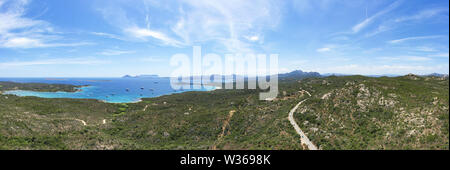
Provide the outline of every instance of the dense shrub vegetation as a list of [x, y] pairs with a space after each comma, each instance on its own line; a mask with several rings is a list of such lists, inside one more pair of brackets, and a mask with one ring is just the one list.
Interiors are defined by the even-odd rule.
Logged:
[[[408, 76], [392, 78], [371, 78], [359, 76], [295, 79], [281, 79], [279, 85], [280, 93], [276, 100], [270, 101], [259, 100], [259, 90], [218, 90], [207, 92], [188, 92], [145, 99], [138, 103], [119, 104], [105, 103], [96, 100], [80, 99], [48, 99], [33, 97], [19, 97], [12, 95], [0, 95], [0, 149], [302, 149], [299, 137], [287, 119], [289, 110], [303, 99], [309, 99], [297, 109], [294, 115], [300, 127], [305, 131], [312, 142], [323, 149], [448, 149], [449, 127], [449, 80], [435, 77], [414, 77]], [[49, 91], [72, 90], [74, 86], [37, 84], [16, 84], [0, 82], [0, 91], [15, 89]], [[305, 95], [301, 90], [307, 90], [312, 96]]]
[[73, 92], [77, 91], [77, 87], [81, 87], [79, 86], [70, 85], [62, 84], [54, 84], [34, 83], [25, 83], [5, 82], [1, 82], [0, 80], [0, 91], [13, 90], [29, 90], [34, 91], [53, 92], [62, 91], [69, 92]]

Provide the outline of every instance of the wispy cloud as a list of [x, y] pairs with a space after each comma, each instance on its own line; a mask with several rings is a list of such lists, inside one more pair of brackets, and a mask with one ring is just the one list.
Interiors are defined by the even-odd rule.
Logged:
[[423, 10], [418, 13], [414, 15], [408, 16], [400, 17], [396, 19], [395, 18], [395, 22], [401, 22], [415, 20], [420, 20], [430, 18], [444, 12], [447, 12], [448, 14], [448, 8], [436, 8], [432, 9], [429, 9]]
[[[155, 42], [159, 45], [165, 45], [177, 47], [189, 46], [197, 44], [209, 43], [212, 48], [229, 52], [246, 52], [253, 51], [255, 46], [260, 46], [263, 42], [263, 32], [275, 28], [279, 23], [281, 19], [281, 3], [268, 0], [252, 1], [231, 0], [225, 1], [202, 1], [198, 0], [186, 1], [137, 1], [140, 6], [132, 7], [137, 9], [132, 16], [129, 10], [119, 5], [110, 3], [97, 7], [107, 21], [122, 30], [125, 36], [133, 37], [146, 42]], [[158, 16], [152, 15], [155, 10], [159, 11]], [[165, 23], [160, 23], [160, 17], [164, 18]]]
[[48, 43], [42, 40], [43, 39], [38, 39], [26, 37], [13, 37], [1, 42], [0, 43], [0, 47], [7, 48], [36, 48], [55, 47], [70, 47], [81, 46], [92, 45], [96, 43], [89, 42], [69, 43]]
[[339, 44], [327, 44], [325, 45], [321, 48], [316, 49], [316, 52], [318, 52], [322, 53], [334, 51], [335, 53], [337, 50], [338, 49], [342, 49], [347, 47], [347, 45], [343, 44], [337, 45]]
[[327, 52], [331, 51], [331, 48], [327, 47], [323, 47], [325, 48], [320, 48], [315, 51], [319, 52]]
[[242, 52], [252, 51], [253, 42], [260, 42], [262, 37], [257, 35], [262, 35], [264, 31], [271, 29], [276, 27], [280, 21], [281, 15], [279, 3], [266, 0], [256, 1], [242, 1], [238, 0], [220, 1], [201, 1], [195, 0], [193, 1], [183, 1], [183, 10], [179, 13], [176, 24], [172, 26], [173, 32], [184, 40], [187, 44], [203, 42], [209, 42], [213, 41], [225, 47], [227, 51]]
[[90, 34], [103, 37], [109, 38], [112, 39], [123, 40], [125, 39], [117, 35], [108, 33], [100, 32], [91, 32]]
[[391, 4], [386, 8], [378, 12], [372, 16], [359, 23], [352, 27], [352, 29], [353, 33], [357, 33], [366, 27], [370, 24], [377, 18], [389, 12], [398, 7], [401, 3], [401, 1], [397, 1]]
[[109, 63], [109, 61], [104, 60], [100, 60], [93, 58], [66, 58], [62, 59], [50, 59], [40, 60], [26, 61], [22, 61], [6, 62], [0, 63], [0, 68], [3, 67], [19, 67], [24, 66], [43, 65], [77, 65], [96, 64], [102, 64]]
[[447, 52], [448, 53], [444, 53], [432, 54], [428, 56], [432, 57], [438, 57], [449, 58], [449, 53]]
[[371, 32], [366, 34], [365, 36], [368, 37], [374, 36], [383, 32], [384, 32], [388, 31], [392, 29], [390, 26], [385, 25], [381, 25], [377, 27], [377, 29]]
[[427, 57], [415, 56], [407, 56], [403, 57], [407, 60], [414, 61], [427, 61], [431, 60], [431, 59]]
[[164, 34], [164, 33], [153, 30], [147, 28], [131, 27], [130, 28], [126, 28], [124, 31], [134, 37], [141, 39], [145, 39], [149, 37], [159, 40], [165, 45], [169, 45], [178, 47], [183, 45], [183, 43], [171, 38]]
[[4, 4], [9, 3], [4, 10], [0, 10], [0, 48], [38, 48], [47, 47], [70, 46], [90, 45], [91, 43], [86, 42], [68, 43], [55, 42], [55, 40], [60, 39], [60, 36], [56, 34], [54, 30], [48, 22], [25, 17], [27, 10], [25, 7], [29, 4], [30, 0], [21, 0], [13, 1], [7, 0], [0, 3], [1, 7], [5, 7]]
[[140, 58], [139, 61], [146, 62], [159, 62], [164, 61], [164, 59], [157, 57], [143, 57], [145, 58]]
[[261, 36], [255, 35], [251, 36], [244, 36], [245, 40], [246, 38], [247, 40], [252, 42], [256, 42], [261, 40], [260, 37]]
[[435, 35], [431, 36], [422, 36], [410, 37], [399, 39], [389, 41], [389, 43], [395, 44], [397, 43], [401, 43], [406, 41], [417, 40], [429, 39], [433, 39], [445, 37], [446, 36], [440, 35]]
[[438, 50], [435, 49], [430, 47], [424, 46], [419, 46], [421, 47], [416, 47], [415, 49], [416, 51], [429, 52], [434, 52]]
[[351, 64], [347, 65], [338, 66], [323, 68], [319, 68], [318, 71], [322, 73], [334, 73], [353, 74], [372, 75], [393, 74], [397, 74], [402, 75], [410, 73], [423, 74], [427, 74], [439, 71], [444, 73], [448, 73], [448, 68], [449, 68], [448, 64], [446, 65], [427, 66], [425, 65], [372, 65]]
[[331, 8], [335, 6], [342, 6], [350, 4], [356, 4], [361, 2], [349, 1], [343, 1], [323, 0], [295, 0], [293, 1], [292, 2], [292, 6], [296, 11], [297, 12], [301, 14], [307, 14], [311, 12], [316, 12], [320, 10], [321, 11], [326, 11]]
[[135, 53], [135, 51], [131, 51], [119, 50], [105, 50], [97, 54], [111, 56], [115, 55], [119, 55], [128, 54]]
[[384, 60], [387, 61], [427, 61], [432, 60], [432, 59], [428, 57], [416, 56], [398, 56], [394, 57], [379, 57], [378, 59]]

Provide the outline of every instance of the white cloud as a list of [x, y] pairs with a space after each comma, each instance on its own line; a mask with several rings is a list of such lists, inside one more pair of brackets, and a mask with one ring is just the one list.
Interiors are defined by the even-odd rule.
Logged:
[[336, 36], [330, 39], [333, 41], [347, 41], [351, 39], [347, 36], [339, 35], [337, 36]]
[[321, 53], [330, 52], [332, 51], [337, 52], [336, 48], [337, 49], [346, 49], [347, 47], [347, 45], [345, 44], [327, 44], [325, 45], [321, 48], [316, 49], [316, 51]]
[[433, 52], [438, 51], [433, 48], [424, 46], [419, 46], [421, 47], [415, 47], [417, 48], [414, 50], [418, 51], [429, 52]]
[[1, 2], [4, 3], [8, 2], [9, 4], [8, 8], [3, 11], [0, 12], [0, 34], [4, 34], [8, 33], [12, 30], [27, 28], [37, 26], [41, 26], [41, 28], [45, 28], [48, 24], [44, 21], [28, 19], [23, 17], [26, 11], [24, 7], [28, 4], [28, 1], [19, 0], [17, 1], [5, 1]]
[[26, 11], [25, 7], [29, 4], [29, 0], [19, 0], [13, 1], [8, 0], [4, 1], [1, 1], [0, 5], [3, 9], [5, 3], [9, 4], [4, 10], [0, 11], [0, 48], [35, 48], [44, 47], [67, 46], [72, 46], [87, 45], [92, 43], [54, 43], [54, 40], [59, 39], [59, 36], [54, 35], [54, 29], [45, 21], [33, 19], [25, 17]]
[[377, 27], [377, 29], [372, 32], [366, 34], [366, 37], [369, 37], [374, 36], [380, 33], [388, 31], [392, 29], [390, 26], [385, 25], [381, 25]]
[[412, 61], [427, 61], [431, 60], [431, 59], [427, 57], [413, 56], [406, 56], [405, 59]]
[[101, 55], [105, 55], [109, 56], [116, 55], [128, 54], [135, 53], [135, 51], [131, 51], [117, 50], [105, 50], [99, 53]]
[[331, 51], [331, 48], [327, 47], [323, 47], [325, 48], [320, 48], [315, 51], [319, 52], [327, 52]]
[[447, 52], [448, 53], [443, 53], [428, 55], [431, 57], [440, 57], [449, 58], [449, 53]]
[[[139, 5], [120, 5], [125, 2], [114, 3], [105, 2], [97, 7], [102, 14], [105, 20], [123, 31], [124, 35], [146, 41], [156, 39], [159, 44], [179, 47], [197, 45], [208, 43], [213, 48], [219, 51], [234, 52], [252, 52], [254, 48], [262, 46], [264, 31], [276, 28], [281, 19], [281, 3], [268, 0], [251, 1], [233, 0], [221, 1], [185, 0], [169, 1], [142, 0], [135, 3]], [[152, 12], [158, 9], [158, 15]]]
[[1, 46], [6, 47], [28, 47], [41, 46], [42, 44], [43, 43], [39, 41], [41, 40], [27, 38], [25, 37], [15, 37], [7, 40], [2, 43]]
[[102, 64], [109, 63], [109, 61], [94, 59], [96, 58], [65, 58], [63, 59], [50, 59], [42, 60], [26, 61], [22, 61], [6, 62], [0, 63], [0, 68], [5, 67], [19, 67], [24, 66], [43, 65], [77, 65], [96, 64]]
[[353, 33], [357, 33], [370, 24], [377, 18], [391, 11], [396, 8], [400, 5], [401, 1], [397, 1], [391, 4], [386, 8], [378, 12], [374, 15], [368, 18], [352, 27], [352, 29]]
[[188, 44], [205, 42], [210, 41], [214, 41], [224, 46], [228, 51], [241, 52], [252, 51], [252, 45], [242, 40], [241, 36], [248, 41], [257, 41], [261, 40], [261, 36], [265, 30], [272, 29], [279, 24], [281, 15], [279, 2], [274, 2], [266, 0], [256, 1], [243, 1], [239, 0], [217, 1], [204, 1], [194, 0], [192, 1], [183, 1], [182, 9], [178, 17], [176, 24], [172, 26], [173, 32], [180, 37]]
[[434, 35], [432, 36], [422, 36], [410, 37], [399, 39], [389, 41], [389, 43], [395, 44], [397, 43], [401, 43], [407, 41], [416, 40], [431, 39], [441, 38], [445, 36], [439, 35]]
[[112, 34], [108, 33], [100, 32], [91, 32], [91, 34], [104, 37], [113, 39], [124, 40], [123, 38], [117, 35]]
[[159, 40], [163, 42], [162, 43], [166, 45], [177, 46], [181, 46], [182, 44], [182, 43], [174, 39], [170, 38], [166, 35], [163, 33], [145, 28], [133, 27], [129, 27], [131, 28], [126, 28], [124, 31], [137, 38], [144, 39], [145, 39], [148, 37], [154, 38]]
[[0, 43], [0, 47], [7, 48], [32, 48], [51, 47], [71, 47], [78, 46], [91, 45], [95, 43], [92, 43], [88, 42], [72, 43], [46, 43], [42, 41], [44, 40], [25, 37], [13, 37], [8, 39], [1, 42]]
[[244, 36], [244, 38], [245, 38], [249, 41], [255, 42], [260, 40], [259, 36], [255, 36], [257, 35], [253, 36]]
[[433, 9], [429, 9], [423, 10], [418, 13], [414, 15], [401, 17], [396, 19], [395, 18], [395, 22], [401, 22], [413, 20], [419, 20], [423, 19], [430, 18], [443, 12], [447, 12], [448, 14], [448, 8], [435, 8]]

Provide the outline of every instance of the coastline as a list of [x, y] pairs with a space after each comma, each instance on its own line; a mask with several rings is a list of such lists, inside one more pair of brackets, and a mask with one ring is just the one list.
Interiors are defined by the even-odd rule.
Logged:
[[[162, 94], [154, 96], [142, 96], [136, 97], [136, 100], [131, 101], [122, 101], [119, 99], [114, 102], [114, 98], [112, 101], [101, 97], [101, 94], [97, 95], [79, 97], [66, 96], [69, 94], [79, 93], [83, 92], [89, 87], [96, 87], [91, 85], [77, 85], [74, 87], [74, 91], [46, 91], [24, 90], [19, 90], [21, 89], [13, 90], [7, 90], [0, 92], [0, 94], [10, 95], [14, 95], [20, 97], [36, 97], [40, 98], [63, 99], [72, 99], [77, 100], [82, 99], [91, 100], [95, 100], [102, 103], [120, 104], [121, 103], [138, 103], [142, 102], [146, 98], [155, 98], [163, 96], [170, 95], [180, 94], [186, 92], [209, 92], [221, 89], [223, 88], [217, 84], [209, 84], [202, 87], [202, 88], [197, 90], [193, 89], [183, 90], [176, 90], [170, 91], [165, 94]], [[52, 94], [57, 94], [53, 97]]]
[[91, 85], [80, 85], [82, 86], [73, 87], [77, 90], [73, 93], [82, 92], [84, 87], [91, 87]]

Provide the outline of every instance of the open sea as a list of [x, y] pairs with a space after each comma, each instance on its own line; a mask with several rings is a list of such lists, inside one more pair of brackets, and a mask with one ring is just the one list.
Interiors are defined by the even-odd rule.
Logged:
[[170, 78], [156, 77], [152, 77], [150, 78], [0, 78], [0, 81], [9, 81], [21, 83], [36, 83], [59, 84], [82, 85], [88, 85], [85, 87], [81, 87], [79, 92], [41, 92], [18, 90], [6, 91], [5, 94], [11, 94], [19, 96], [34, 96], [44, 98], [66, 98], [89, 99], [96, 99], [110, 103], [125, 103], [138, 102], [142, 98], [148, 98], [189, 91], [207, 91], [214, 90], [215, 86], [205, 86], [201, 89], [197, 89], [175, 90], [170, 87]]

